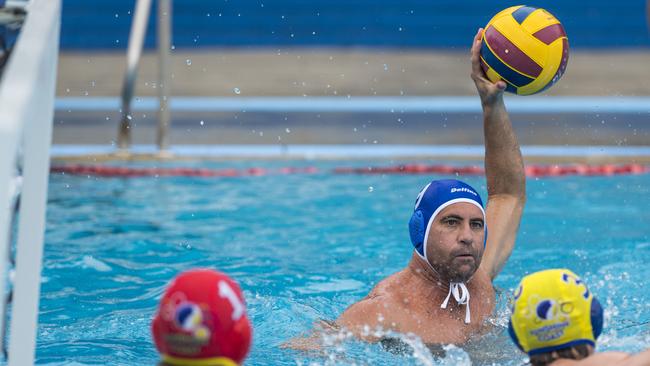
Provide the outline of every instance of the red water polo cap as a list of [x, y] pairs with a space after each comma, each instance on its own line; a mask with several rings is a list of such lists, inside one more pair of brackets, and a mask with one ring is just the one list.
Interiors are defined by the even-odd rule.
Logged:
[[164, 294], [152, 323], [152, 333], [156, 347], [161, 354], [163, 362], [172, 365], [205, 366], [234, 366], [242, 363], [249, 351], [252, 337], [251, 326], [246, 314], [245, 303], [241, 290], [235, 281], [221, 272], [205, 269], [187, 271], [177, 276], [168, 287]]

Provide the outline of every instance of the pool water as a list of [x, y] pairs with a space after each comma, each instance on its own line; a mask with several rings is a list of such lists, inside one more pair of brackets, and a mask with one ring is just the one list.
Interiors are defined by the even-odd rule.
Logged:
[[[382, 162], [259, 161], [255, 162], [195, 162], [182, 165], [214, 169], [227, 168], [300, 166], [317, 165], [319, 173], [226, 178], [103, 178], [54, 174], [50, 176], [46, 239], [37, 346], [37, 364], [58, 365], [154, 365], [158, 359], [149, 332], [150, 321], [167, 282], [180, 271], [197, 267], [217, 268], [234, 277], [243, 288], [254, 330], [254, 341], [247, 365], [471, 365], [493, 364], [520, 365], [525, 361], [506, 336], [507, 297], [522, 275], [549, 267], [567, 267], [583, 276], [606, 309], [606, 326], [598, 349], [638, 351], [650, 344], [650, 292], [648, 288], [650, 249], [650, 175], [606, 177], [565, 177], [528, 180], [528, 200], [515, 250], [495, 285], [505, 293], [492, 320], [494, 331], [466, 350], [446, 346], [446, 356], [436, 357], [414, 337], [402, 336], [406, 343], [414, 346], [401, 353], [389, 352], [381, 346], [356, 341], [342, 334], [319, 354], [307, 354], [280, 347], [284, 342], [309, 330], [318, 319], [335, 319], [346, 307], [364, 296], [380, 279], [405, 267], [412, 253], [407, 227], [416, 194], [431, 179], [449, 177], [422, 175], [332, 175], [333, 166], [380, 166]], [[461, 177], [485, 195], [485, 177]]]

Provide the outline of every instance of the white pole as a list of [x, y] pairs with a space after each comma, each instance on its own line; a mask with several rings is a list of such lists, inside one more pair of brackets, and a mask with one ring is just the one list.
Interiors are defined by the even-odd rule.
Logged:
[[[22, 101], [22, 114], [16, 116], [18, 122], [24, 123], [22, 129], [24, 136], [24, 170], [20, 217], [16, 249], [16, 270], [11, 320], [8, 365], [13, 366], [33, 365], [34, 363], [45, 224], [46, 197], [49, 172], [49, 152], [51, 140], [58, 52], [60, 20], [60, 0], [34, 0], [28, 10], [28, 15], [10, 60], [17, 65], [11, 65], [4, 71], [22, 78], [23, 86], [30, 89]], [[3, 88], [14, 88], [17, 86], [8, 79], [3, 81]]]
[[120, 150], [126, 150], [130, 147], [131, 141], [130, 125], [131, 115], [131, 101], [134, 94], [135, 82], [137, 75], [137, 70], [143, 46], [151, 5], [151, 0], [137, 0], [136, 7], [130, 33], [127, 55], [127, 68], [123, 84], [122, 93], [122, 117], [118, 137], [118, 146]]
[[170, 63], [171, 52], [172, 4], [172, 0], [158, 0], [158, 42], [159, 76], [159, 95], [158, 128], [157, 143], [160, 157], [169, 157], [169, 131], [171, 116], [170, 118], [169, 102], [171, 86]]
[[[0, 86], [0, 329], [5, 329], [6, 314], [5, 289], [8, 259], [9, 237], [11, 218], [11, 214], [13, 207], [11, 204], [10, 192], [12, 191], [13, 178], [15, 169], [18, 134], [18, 128], [9, 118], [14, 117], [17, 113], [16, 108], [11, 108], [11, 103], [13, 98], [8, 97], [12, 91], [6, 84]], [[0, 345], [4, 344], [4, 332], [0, 331], [0, 341]]]

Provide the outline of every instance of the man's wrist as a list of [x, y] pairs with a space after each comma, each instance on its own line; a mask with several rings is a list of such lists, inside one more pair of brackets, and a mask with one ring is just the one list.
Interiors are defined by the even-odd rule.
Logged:
[[494, 112], [494, 111], [505, 107], [502, 95], [500, 95], [496, 97], [492, 97], [488, 99], [482, 99], [481, 102], [484, 113], [490, 113]]

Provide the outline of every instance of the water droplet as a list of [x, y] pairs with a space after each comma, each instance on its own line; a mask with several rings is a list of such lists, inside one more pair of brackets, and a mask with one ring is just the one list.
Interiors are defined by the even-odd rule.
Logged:
[[387, 71], [388, 71], [388, 65], [386, 64], [382, 65], [384, 66], [384, 70]]
[[286, 133], [290, 133], [292, 131], [288, 128], [286, 128], [285, 131]]
[[186, 63], [189, 67], [192, 63], [191, 59], [186, 59]]
[[204, 125], [204, 121], [202, 119], [200, 122], [201, 127], [202, 126]]
[[132, 120], [132, 116], [131, 115], [127, 115], [126, 117], [128, 120]]
[[373, 192], [374, 191], [374, 187], [373, 186], [369, 186], [368, 188], [368, 192]]
[[241, 90], [239, 88], [235, 87], [234, 89], [233, 87], [233, 91], [234, 93], [239, 95], [240, 93], [241, 95]]

